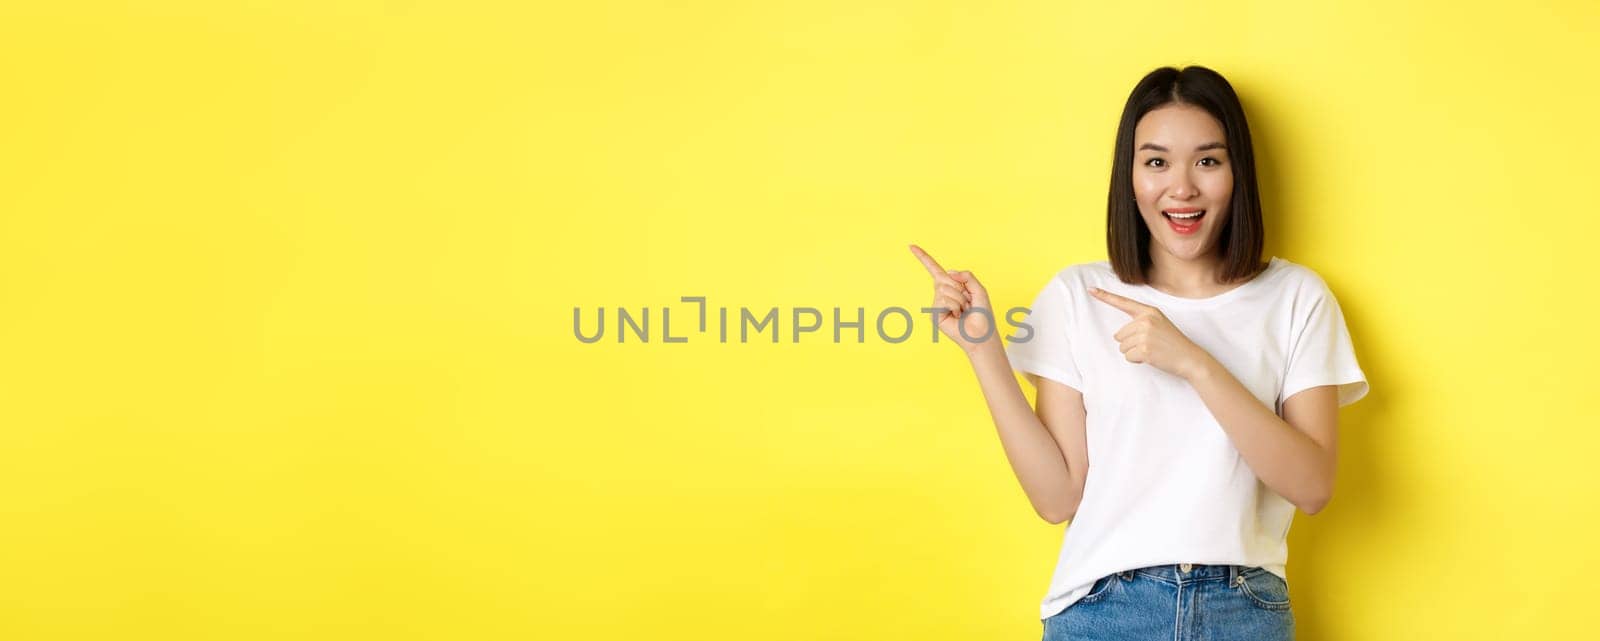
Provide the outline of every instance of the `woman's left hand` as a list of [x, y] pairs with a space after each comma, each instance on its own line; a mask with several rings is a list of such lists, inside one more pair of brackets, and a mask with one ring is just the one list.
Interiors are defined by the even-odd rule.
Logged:
[[1211, 355], [1188, 339], [1158, 308], [1091, 286], [1089, 291], [1095, 298], [1130, 315], [1133, 319], [1114, 335], [1126, 360], [1133, 363], [1145, 363], [1187, 380], [1200, 371]]

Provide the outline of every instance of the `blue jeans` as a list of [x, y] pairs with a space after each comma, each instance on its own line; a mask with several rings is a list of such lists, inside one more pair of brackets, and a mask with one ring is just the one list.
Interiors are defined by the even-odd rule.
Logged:
[[1292, 641], [1294, 624], [1286, 581], [1259, 567], [1229, 565], [1173, 564], [1141, 568], [1108, 575], [1097, 580], [1087, 595], [1044, 621], [1044, 641], [1127, 639], [1131, 640]]

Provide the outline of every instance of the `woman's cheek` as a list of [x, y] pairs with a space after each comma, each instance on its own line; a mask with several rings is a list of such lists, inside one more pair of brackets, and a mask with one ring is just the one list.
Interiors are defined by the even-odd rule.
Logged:
[[1231, 194], [1233, 185], [1233, 177], [1230, 170], [1225, 172], [1218, 172], [1215, 182], [1211, 189], [1213, 193]]
[[1147, 208], [1155, 207], [1161, 191], [1159, 181], [1150, 176], [1136, 174], [1134, 184], [1136, 200]]

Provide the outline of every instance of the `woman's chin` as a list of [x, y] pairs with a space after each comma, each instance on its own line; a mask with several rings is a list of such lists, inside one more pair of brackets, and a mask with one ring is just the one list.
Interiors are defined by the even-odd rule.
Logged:
[[1162, 242], [1162, 246], [1171, 257], [1182, 260], [1193, 260], [1210, 254], [1211, 245], [1201, 240], [1186, 240]]

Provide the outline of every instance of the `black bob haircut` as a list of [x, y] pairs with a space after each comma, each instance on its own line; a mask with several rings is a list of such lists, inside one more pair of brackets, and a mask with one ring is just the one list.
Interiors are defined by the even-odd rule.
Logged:
[[1154, 109], [1173, 104], [1185, 104], [1199, 107], [1215, 118], [1222, 126], [1233, 175], [1233, 187], [1228, 218], [1219, 236], [1217, 249], [1222, 258], [1217, 281], [1227, 283], [1253, 278], [1265, 267], [1260, 260], [1264, 242], [1264, 228], [1251, 138], [1243, 108], [1230, 83], [1218, 73], [1204, 66], [1193, 65], [1182, 68], [1161, 67], [1143, 77], [1128, 97], [1117, 131], [1107, 210], [1107, 241], [1109, 261], [1120, 280], [1132, 284], [1147, 284], [1151, 262], [1149, 247], [1152, 237], [1139, 211], [1132, 184], [1135, 128], [1142, 117]]

